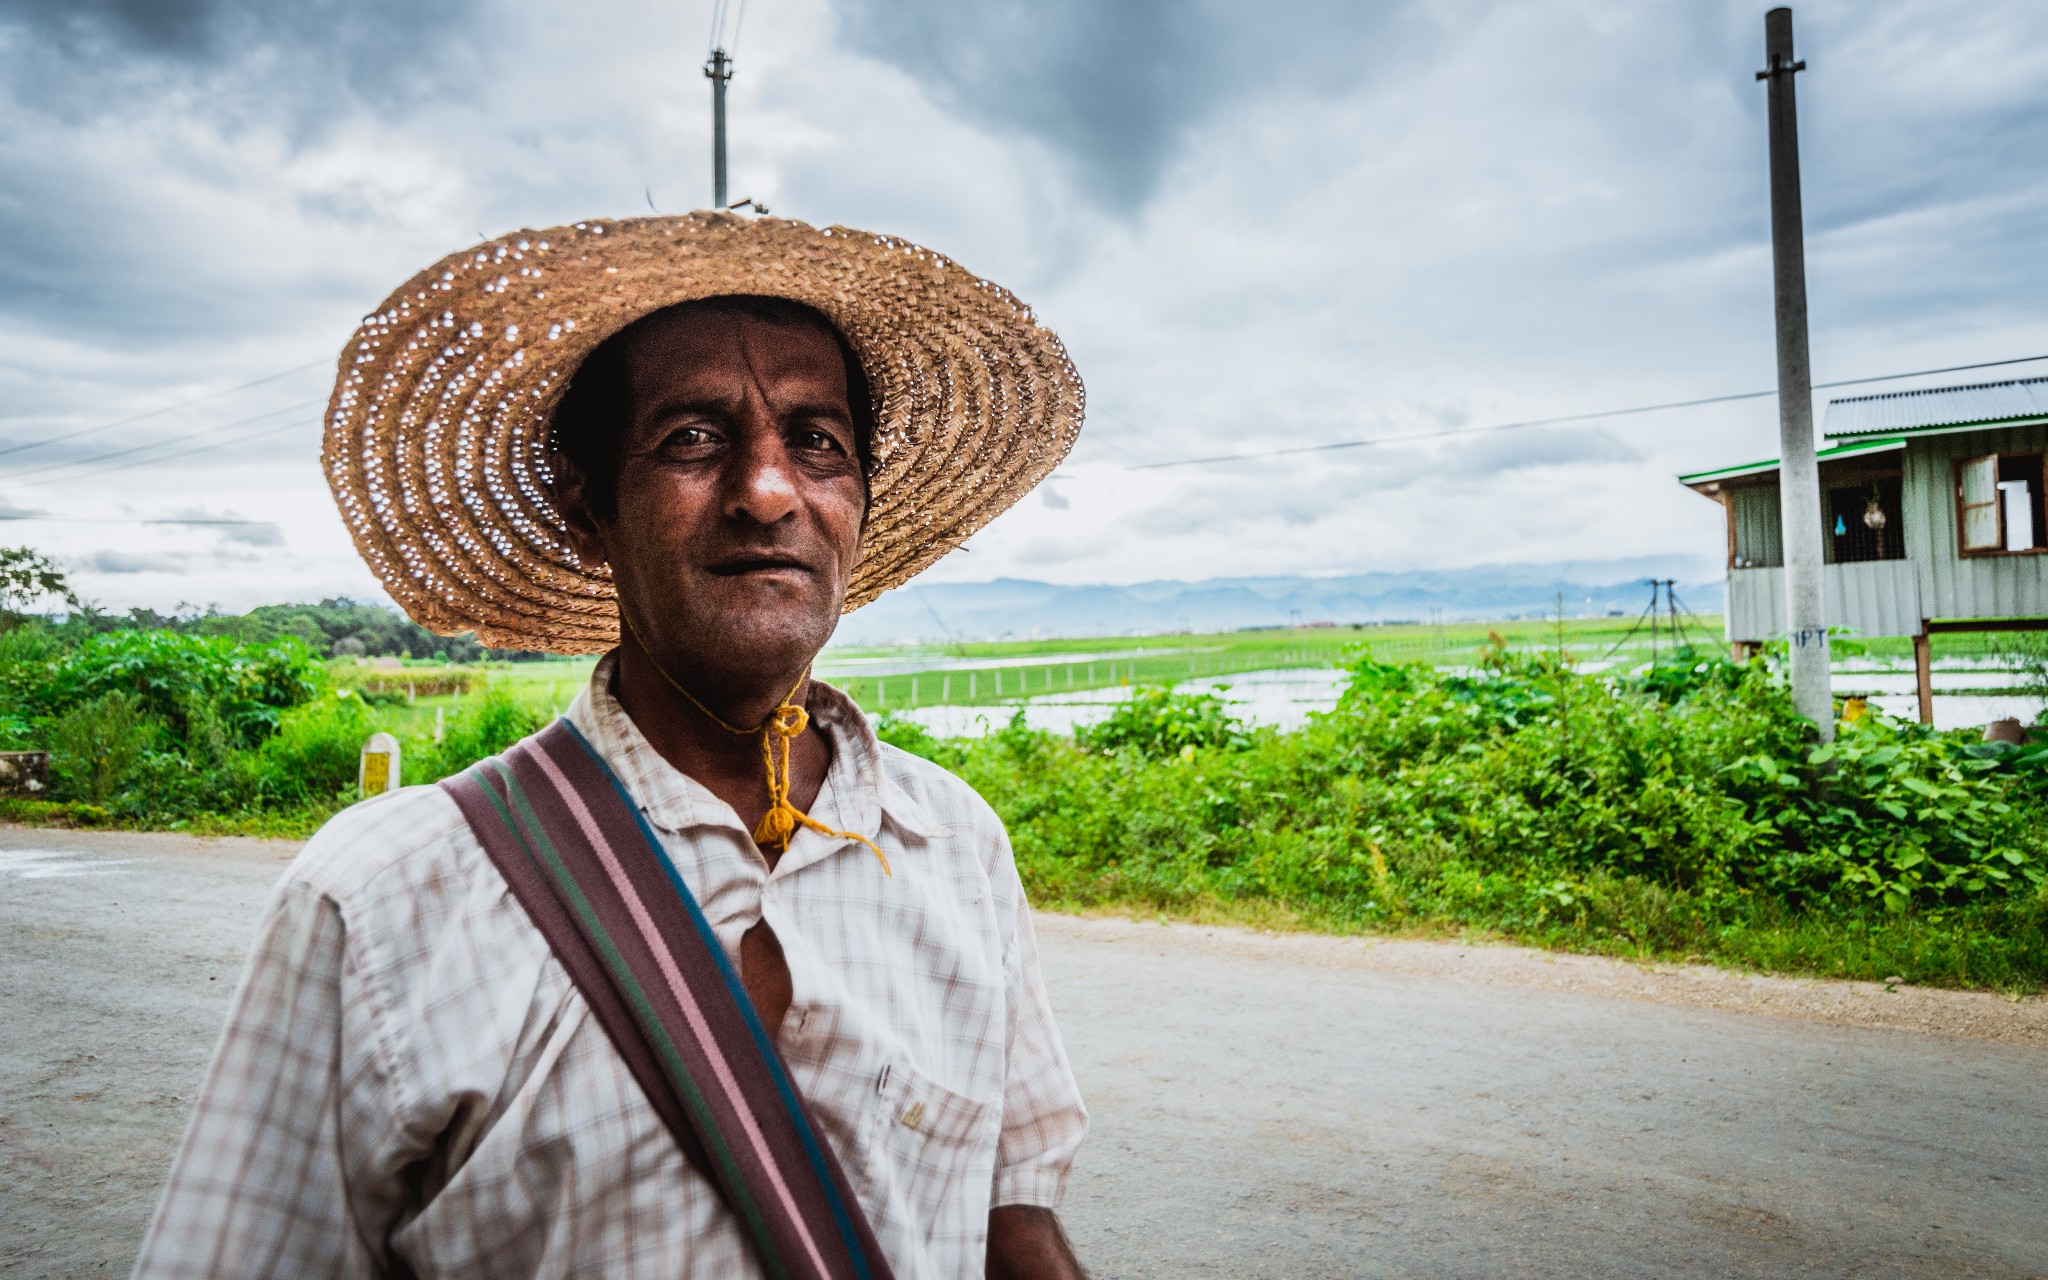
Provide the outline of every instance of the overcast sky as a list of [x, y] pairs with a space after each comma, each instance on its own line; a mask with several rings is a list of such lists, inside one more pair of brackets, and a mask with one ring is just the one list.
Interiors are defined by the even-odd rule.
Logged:
[[[1674, 473], [1775, 454], [1772, 401], [1251, 463], [1134, 472], [1141, 462], [1497, 423], [1765, 388], [1773, 383], [1760, 5], [1611, 0], [1404, 4], [900, 0], [750, 0], [731, 95], [733, 189], [786, 216], [904, 234], [1019, 292], [1065, 339], [1089, 388], [1088, 428], [1056, 479], [931, 572], [950, 582], [1017, 576], [1076, 583], [1719, 553], [1719, 509], [1674, 484]], [[377, 595], [341, 529], [317, 466], [318, 418], [338, 350], [360, 316], [419, 266], [490, 233], [708, 203], [707, 1], [0, 0], [0, 514], [67, 517], [0, 523], [0, 544], [33, 543], [63, 557], [86, 594], [114, 608]], [[1797, 8], [1814, 362], [1822, 380], [2048, 353], [2048, 5], [1830, 2]], [[259, 520], [225, 527], [136, 524], [165, 517]], [[2048, 375], [2048, 361], [1975, 377]]]

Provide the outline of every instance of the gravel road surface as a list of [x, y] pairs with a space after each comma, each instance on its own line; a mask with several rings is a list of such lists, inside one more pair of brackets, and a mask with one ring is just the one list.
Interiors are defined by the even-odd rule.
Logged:
[[[1098, 1277], [2048, 1276], [2048, 1015], [2041, 1002], [1642, 967], [1495, 947], [1276, 937], [1238, 931], [1045, 916], [1040, 926], [1052, 990], [1095, 1121], [1064, 1210], [1077, 1245]], [[0, 829], [0, 1278], [124, 1274], [267, 890], [294, 848], [282, 843]]]

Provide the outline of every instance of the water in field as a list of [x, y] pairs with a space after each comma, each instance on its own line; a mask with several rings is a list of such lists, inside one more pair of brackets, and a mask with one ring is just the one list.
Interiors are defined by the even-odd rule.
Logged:
[[[1328, 668], [1267, 670], [1180, 681], [1175, 688], [1185, 692], [1220, 690], [1237, 716], [1249, 724], [1294, 730], [1306, 723], [1309, 712], [1332, 710], [1347, 678], [1346, 673]], [[1035, 696], [1022, 702], [1027, 722], [1033, 727], [1063, 733], [1103, 720], [1131, 691], [1126, 687]], [[977, 736], [1008, 723], [1016, 705], [993, 707], [933, 706], [902, 714], [941, 736]]]
[[[1328, 668], [1267, 670], [1182, 681], [1175, 687], [1184, 691], [1221, 690], [1237, 716], [1250, 725], [1295, 729], [1305, 724], [1309, 713], [1332, 710], [1347, 678], [1346, 672]], [[2003, 668], [1988, 664], [1946, 664], [1934, 672], [1936, 728], [1946, 729], [1981, 726], [2008, 716], [2033, 724], [2044, 710], [2041, 700], [2011, 691], [2015, 679]], [[1035, 696], [1021, 703], [1030, 727], [1064, 733], [1104, 719], [1131, 691], [1126, 687]], [[1889, 715], [1910, 719], [1918, 714], [1912, 673], [1867, 668], [1836, 671], [1836, 692], [1867, 694], [1872, 704]], [[901, 713], [940, 736], [976, 737], [1008, 723], [1018, 704], [999, 706], [934, 706]]]
[[[2014, 718], [2031, 725], [2043, 710], [2040, 699], [2018, 695], [1936, 694], [1933, 700], [1934, 724], [1937, 729], [1971, 728], [1984, 726], [1997, 719]], [[1916, 695], [1910, 691], [1903, 694], [1879, 694], [1868, 699], [1872, 705], [1890, 715], [1903, 719], [1914, 719], [1918, 716]]]
[[1188, 652], [1184, 648], [1156, 647], [1094, 652], [1083, 651], [1003, 656], [964, 657], [926, 652], [848, 656], [839, 656], [829, 649], [820, 655], [813, 666], [819, 677], [836, 683], [860, 677], [881, 677], [953, 671], [1085, 666], [1094, 663], [1122, 665], [1136, 659]]

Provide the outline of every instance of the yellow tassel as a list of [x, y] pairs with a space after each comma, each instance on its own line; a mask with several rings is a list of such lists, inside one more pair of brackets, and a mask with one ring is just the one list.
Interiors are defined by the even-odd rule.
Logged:
[[857, 841], [873, 850], [886, 876], [894, 877], [887, 858], [874, 842], [859, 834], [831, 828], [813, 819], [792, 804], [788, 799], [790, 741], [807, 727], [808, 716], [805, 710], [786, 701], [773, 711], [762, 729], [762, 750], [770, 797], [770, 806], [753, 833], [756, 843], [765, 847], [773, 845], [785, 853], [798, 825], [809, 828], [828, 836]]
[[[790, 702], [809, 675], [808, 668], [759, 729], [771, 805], [752, 834], [756, 843], [764, 847], [772, 845], [785, 853], [798, 825], [829, 836], [864, 843], [876, 856], [886, 876], [894, 877], [887, 859], [876, 843], [856, 833], [836, 830], [812, 819], [788, 801], [790, 741], [808, 727], [808, 713]], [[639, 636], [623, 608], [619, 616], [624, 629], [668, 683], [706, 717], [730, 734], [743, 735], [753, 731], [730, 726], [663, 668]]]

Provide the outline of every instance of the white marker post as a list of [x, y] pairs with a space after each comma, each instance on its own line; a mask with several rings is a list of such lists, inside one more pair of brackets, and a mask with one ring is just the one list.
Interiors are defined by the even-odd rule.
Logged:
[[365, 798], [401, 787], [401, 750], [398, 740], [389, 733], [379, 732], [370, 736], [362, 749], [359, 768], [359, 790]]

